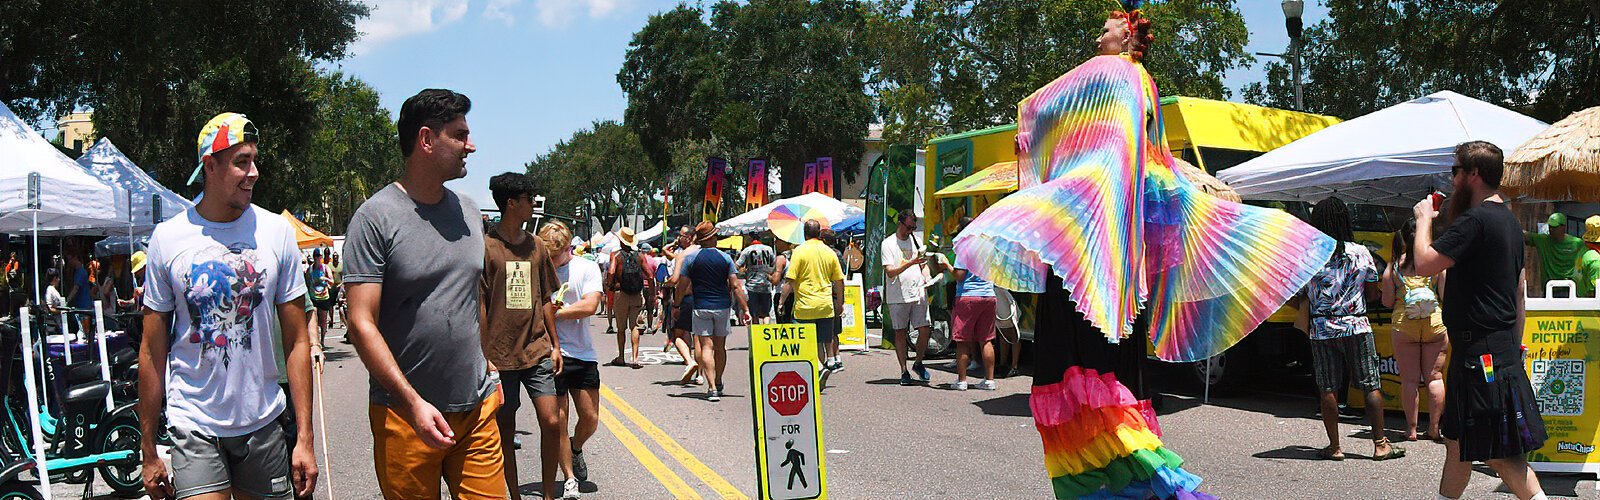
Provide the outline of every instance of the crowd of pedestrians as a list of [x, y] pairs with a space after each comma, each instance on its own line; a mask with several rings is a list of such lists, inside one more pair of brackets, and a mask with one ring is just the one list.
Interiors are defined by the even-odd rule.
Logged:
[[[557, 220], [526, 231], [534, 216], [534, 185], [523, 173], [500, 174], [488, 186], [502, 218], [486, 230], [474, 201], [443, 185], [465, 174], [465, 159], [476, 150], [467, 124], [471, 100], [453, 91], [430, 88], [404, 101], [397, 125], [404, 168], [400, 179], [374, 193], [353, 215], [342, 251], [301, 254], [289, 222], [252, 204], [260, 133], [244, 115], [221, 113], [202, 128], [193, 182], [202, 182], [205, 195], [196, 207], [156, 227], [147, 250], [106, 271], [79, 252], [68, 252], [61, 271], [49, 269], [47, 304], [72, 308], [99, 289], [115, 289], [126, 273], [144, 310], [144, 330], [172, 334], [143, 336], [139, 363], [144, 486], [155, 498], [301, 498], [315, 488], [318, 474], [310, 422], [313, 370], [321, 370], [323, 340], [343, 302], [347, 336], [370, 375], [368, 414], [378, 486], [386, 498], [438, 498], [442, 487], [460, 498], [519, 498], [517, 417], [525, 393], [536, 414], [541, 497], [576, 498], [589, 473], [583, 449], [598, 427], [601, 369], [588, 320], [608, 310], [618, 349], [608, 365], [641, 367], [641, 336], [664, 331], [665, 350], [676, 349], [684, 360], [683, 384], [704, 384], [706, 401], [718, 402], [726, 391], [727, 341], [733, 325], [792, 321], [816, 328], [822, 380], [843, 368], [838, 349], [845, 304], [845, 260], [830, 231], [817, 221], [804, 222], [804, 244], [774, 247], [755, 239], [735, 256], [718, 249], [716, 228], [709, 222], [678, 228], [676, 239], [657, 252], [624, 228], [615, 250], [582, 259], [570, 228]], [[1433, 229], [1439, 212], [1425, 199], [1394, 238], [1395, 258], [1382, 266], [1350, 232], [1348, 207], [1333, 197], [1313, 207], [1312, 224], [1341, 243], [1297, 298], [1304, 306], [1328, 444], [1319, 456], [1342, 461], [1336, 394], [1350, 384], [1364, 392], [1376, 460], [1401, 459], [1407, 451], [1385, 437], [1374, 336], [1365, 305], [1372, 296], [1394, 309], [1393, 344], [1402, 377], [1406, 441], [1419, 439], [1418, 392], [1426, 391], [1429, 417], [1423, 436], [1448, 450], [1438, 496], [1456, 499], [1466, 486], [1472, 461], [1485, 461], [1522, 498], [1543, 498], [1539, 484], [1522, 457], [1546, 439], [1519, 352], [1524, 244], [1572, 263], [1544, 264], [1548, 278], [1584, 278], [1589, 261], [1600, 269], [1600, 217], [1591, 218], [1579, 245], [1573, 245], [1553, 215], [1548, 234], [1523, 235], [1498, 193], [1502, 153], [1487, 142], [1458, 147], [1448, 227]], [[955, 389], [995, 389], [995, 334], [1016, 335], [1016, 312], [1009, 293], [928, 251], [914, 235], [919, 219], [904, 209], [881, 246], [885, 309], [903, 385], [925, 384], [931, 321], [927, 288], [949, 279], [955, 286], [951, 334], [957, 350]], [[165, 426], [173, 438], [170, 465], [156, 453], [155, 438]], [[0, 269], [9, 288], [18, 268], [14, 254]], [[969, 360], [983, 377], [970, 383]]]

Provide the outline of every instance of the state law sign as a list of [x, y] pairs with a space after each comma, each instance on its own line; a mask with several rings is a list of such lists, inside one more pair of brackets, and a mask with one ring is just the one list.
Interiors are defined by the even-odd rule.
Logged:
[[781, 500], [826, 499], [826, 480], [819, 400], [816, 393], [818, 347], [815, 325], [786, 324], [782, 325], [753, 325], [751, 352], [753, 372], [759, 376], [752, 377], [752, 393], [761, 395], [753, 398], [758, 486], [762, 499]]

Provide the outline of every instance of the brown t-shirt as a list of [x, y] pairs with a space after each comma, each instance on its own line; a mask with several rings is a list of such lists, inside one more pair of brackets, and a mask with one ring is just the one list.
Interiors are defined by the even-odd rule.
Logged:
[[513, 246], [500, 237], [496, 228], [485, 233], [485, 262], [480, 288], [486, 315], [482, 337], [483, 353], [499, 370], [518, 370], [530, 368], [551, 355], [553, 342], [546, 329], [543, 307], [560, 284], [541, 239], [525, 232], [522, 243]]

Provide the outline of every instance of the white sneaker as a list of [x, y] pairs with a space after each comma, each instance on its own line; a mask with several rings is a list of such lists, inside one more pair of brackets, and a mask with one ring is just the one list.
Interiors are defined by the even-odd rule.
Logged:
[[965, 381], [959, 381], [957, 382], [951, 383], [949, 387], [953, 390], [960, 391], [966, 391], [968, 388], [968, 383]]
[[996, 383], [992, 380], [987, 379], [974, 385], [975, 389], [982, 390], [992, 391], [997, 389]]
[[568, 478], [564, 483], [562, 499], [567, 500], [575, 500], [581, 497], [580, 484], [576, 479]]

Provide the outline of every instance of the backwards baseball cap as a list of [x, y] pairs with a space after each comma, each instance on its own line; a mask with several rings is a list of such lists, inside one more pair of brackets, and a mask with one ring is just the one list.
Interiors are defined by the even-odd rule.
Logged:
[[1557, 226], [1564, 226], [1567, 220], [1565, 214], [1558, 212], [1554, 212], [1547, 218], [1547, 225], [1554, 227]]
[[213, 117], [202, 129], [197, 140], [198, 150], [197, 165], [186, 184], [192, 185], [198, 182], [202, 171], [204, 158], [239, 144], [258, 141], [258, 131], [255, 125], [241, 113], [226, 112]]
[[1588, 217], [1585, 222], [1585, 231], [1582, 237], [1584, 241], [1592, 243], [1600, 243], [1600, 215]]

